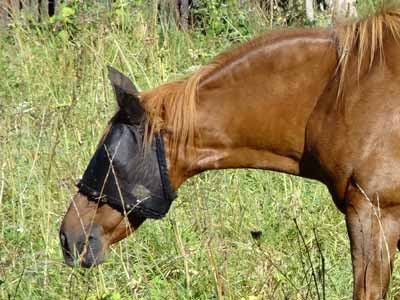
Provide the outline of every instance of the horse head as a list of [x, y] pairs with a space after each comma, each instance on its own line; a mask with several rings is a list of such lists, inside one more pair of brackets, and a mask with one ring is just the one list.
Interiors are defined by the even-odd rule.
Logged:
[[110, 122], [107, 130], [100, 142], [83, 176], [78, 183], [78, 192], [73, 199], [61, 225], [60, 236], [65, 261], [70, 265], [74, 265], [76, 257], [81, 266], [90, 267], [103, 261], [107, 248], [112, 244], [124, 238], [140, 226], [146, 218], [162, 218], [167, 212], [175, 196], [169, 180], [162, 133], [158, 132], [146, 144], [145, 137], [145, 112], [140, 103], [138, 91], [130, 80], [122, 74], [109, 66], [110, 79], [118, 102], [119, 110]]

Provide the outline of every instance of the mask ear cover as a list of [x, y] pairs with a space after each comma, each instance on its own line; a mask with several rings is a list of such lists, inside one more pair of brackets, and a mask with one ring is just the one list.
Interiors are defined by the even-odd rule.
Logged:
[[172, 189], [169, 179], [162, 136], [158, 134], [154, 136], [151, 146], [144, 152], [143, 147], [143, 127], [118, 123], [112, 126], [103, 144], [99, 146], [77, 186], [81, 193], [88, 195], [90, 199], [108, 204], [122, 213], [131, 213], [148, 218], [158, 219], [164, 217], [176, 196]]

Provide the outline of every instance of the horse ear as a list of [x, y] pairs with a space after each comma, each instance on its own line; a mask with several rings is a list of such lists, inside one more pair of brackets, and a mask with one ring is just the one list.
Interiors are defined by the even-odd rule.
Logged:
[[126, 112], [132, 121], [136, 123], [141, 122], [144, 117], [145, 111], [140, 102], [139, 96], [139, 92], [129, 78], [124, 75], [120, 72], [110, 66], [107, 66], [109, 74], [109, 78], [113, 87], [114, 92], [120, 109]]

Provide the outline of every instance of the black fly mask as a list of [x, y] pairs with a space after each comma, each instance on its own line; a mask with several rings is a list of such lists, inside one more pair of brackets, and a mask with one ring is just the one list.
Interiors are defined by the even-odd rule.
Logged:
[[128, 117], [128, 122], [116, 122], [112, 124], [110, 130], [102, 143], [98, 148], [91, 160], [82, 178], [78, 184], [79, 191], [93, 200], [108, 204], [123, 213], [133, 213], [146, 218], [163, 218], [168, 211], [176, 195], [173, 191], [169, 180], [163, 142], [161, 133], [155, 135], [148, 149], [144, 149], [144, 128], [143, 124], [144, 112], [142, 108], [138, 109], [139, 102], [133, 100], [137, 93], [133, 85], [124, 75], [109, 67], [110, 77], [120, 108]]

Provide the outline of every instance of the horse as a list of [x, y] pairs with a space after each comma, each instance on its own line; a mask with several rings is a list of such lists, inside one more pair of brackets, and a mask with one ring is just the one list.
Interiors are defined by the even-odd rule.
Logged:
[[248, 168], [273, 170], [316, 180], [326, 185], [336, 206], [344, 215], [350, 240], [353, 274], [353, 300], [381, 300], [386, 297], [391, 275], [394, 257], [400, 237], [400, 7], [391, 7], [362, 19], [340, 24], [328, 29], [287, 29], [274, 31], [221, 54], [186, 78], [164, 84], [145, 92], [139, 92], [127, 77], [110, 67], [109, 72], [119, 109], [110, 121], [61, 224], [60, 239], [65, 262], [70, 265], [78, 264], [84, 267], [92, 267], [104, 261], [106, 252], [110, 245], [126, 237], [135, 230], [148, 218], [162, 218], [168, 211], [178, 189], [186, 179], [207, 170], [234, 168]]

